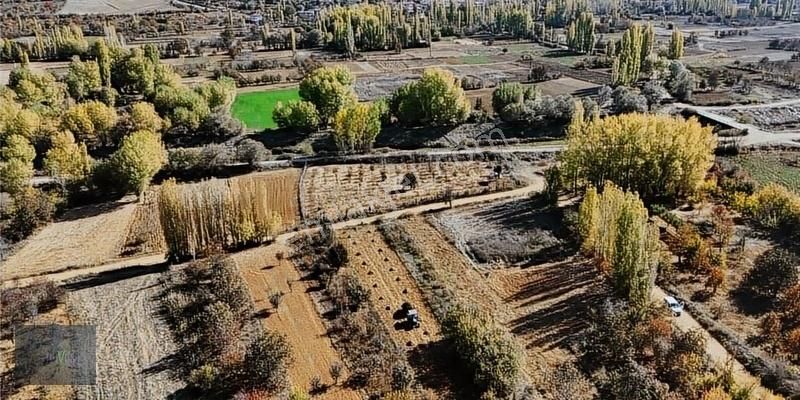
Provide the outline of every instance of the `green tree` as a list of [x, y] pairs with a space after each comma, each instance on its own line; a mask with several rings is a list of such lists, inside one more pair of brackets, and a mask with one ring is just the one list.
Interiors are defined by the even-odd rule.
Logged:
[[583, 12], [576, 20], [572, 21], [567, 29], [567, 46], [574, 51], [584, 53], [589, 53], [593, 51], [595, 43], [595, 35], [594, 30], [595, 24], [592, 12]]
[[672, 32], [668, 50], [668, 58], [674, 60], [678, 60], [683, 57], [684, 51], [684, 40], [682, 32], [679, 29], [675, 28]]
[[137, 131], [124, 138], [118, 151], [112, 155], [111, 160], [113, 170], [120, 183], [128, 192], [142, 193], [153, 177], [167, 161], [166, 151], [158, 135], [149, 131]]
[[422, 124], [443, 125], [453, 125], [466, 121], [471, 108], [469, 101], [464, 92], [451, 72], [437, 68], [424, 70], [421, 80], [403, 85], [394, 93], [390, 102], [390, 107], [401, 122], [412, 125]]
[[111, 70], [113, 61], [111, 53], [104, 39], [94, 41], [91, 48], [91, 53], [95, 58], [98, 66], [98, 70], [100, 74], [102, 85], [109, 87], [111, 86]]
[[162, 115], [168, 116], [173, 126], [177, 127], [179, 126], [192, 131], [196, 131], [211, 113], [210, 108], [204, 97], [195, 91], [184, 86], [174, 87], [163, 85], [155, 89], [155, 95], [153, 101], [156, 108]]
[[26, 188], [30, 187], [30, 181], [33, 176], [34, 171], [32, 162], [26, 162], [18, 158], [13, 158], [6, 161], [0, 162], [0, 186], [2, 190], [12, 195], [21, 192]]
[[215, 81], [200, 86], [195, 89], [206, 101], [209, 107], [212, 111], [219, 110], [228, 111], [230, 108], [236, 96], [236, 83], [231, 77], [222, 77]]
[[111, 144], [112, 139], [111, 135], [118, 119], [116, 109], [101, 102], [92, 100], [72, 106], [63, 113], [61, 120], [61, 125], [62, 129], [68, 130], [73, 133], [76, 137], [82, 141], [92, 143], [100, 143], [106, 145]]
[[36, 155], [35, 148], [30, 143], [28, 139], [19, 135], [12, 135], [6, 138], [4, 146], [0, 150], [0, 157], [6, 161], [13, 159], [18, 159], [26, 163], [32, 163]]
[[299, 94], [302, 99], [314, 104], [319, 114], [320, 120], [323, 125], [327, 125], [330, 120], [339, 110], [348, 105], [354, 103], [357, 99], [352, 87], [354, 79], [350, 71], [343, 67], [324, 67], [316, 69], [304, 78], [299, 87]]
[[344, 108], [339, 111], [334, 118], [334, 129], [333, 134], [335, 142], [340, 151], [350, 152], [353, 151], [369, 151], [381, 129], [380, 110], [372, 105], [359, 103]]
[[128, 118], [131, 131], [146, 130], [157, 133], [161, 133], [168, 128], [169, 123], [160, 117], [152, 103], [144, 102], [137, 102], [131, 106]]
[[273, 110], [273, 120], [277, 123], [280, 128], [287, 129], [293, 129], [308, 132], [316, 129], [320, 122], [316, 107], [313, 103], [306, 101], [296, 101], [287, 103], [278, 102]]
[[560, 156], [566, 181], [575, 184], [587, 183], [600, 187], [608, 180], [628, 189], [636, 191], [644, 198], [687, 196], [696, 193], [713, 161], [713, 152], [716, 146], [716, 141], [710, 129], [704, 127], [695, 119], [686, 120], [680, 117], [632, 113], [587, 121], [578, 132], [571, 132], [567, 139], [567, 146]]
[[87, 149], [84, 143], [76, 144], [73, 135], [68, 131], [57, 134], [53, 139], [51, 148], [46, 153], [44, 161], [44, 169], [50, 175], [64, 179], [69, 182], [79, 182], [85, 180], [91, 172], [92, 164], [92, 159], [88, 154]]
[[656, 38], [654, 28], [652, 23], [648, 23], [642, 31], [642, 37], [641, 50], [640, 63], [644, 63], [644, 62], [653, 52], [654, 47]]
[[27, 66], [23, 66], [10, 71], [8, 87], [15, 92], [18, 101], [25, 105], [31, 106], [37, 104], [44, 104], [50, 106], [60, 105], [64, 98], [64, 88], [62, 84], [58, 83], [53, 75], [49, 73], [33, 73]]
[[76, 59], [70, 63], [69, 70], [66, 77], [66, 84], [69, 95], [76, 100], [81, 101], [87, 98], [101, 87], [102, 83], [99, 65], [94, 61], [88, 61], [84, 62]]
[[648, 213], [642, 202], [636, 194], [624, 191], [609, 182], [599, 197], [592, 187], [580, 207], [578, 229], [584, 250], [595, 256], [599, 261], [603, 270], [610, 270], [616, 290], [620, 296], [639, 308], [644, 307], [649, 303], [660, 253], [658, 230], [653, 224], [648, 223]]
[[641, 26], [634, 24], [623, 34], [618, 55], [614, 62], [613, 69], [613, 79], [616, 85], [629, 85], [638, 79], [642, 61], [643, 44], [644, 36]]
[[123, 56], [112, 64], [111, 81], [113, 87], [122, 93], [131, 94], [151, 94], [155, 87], [155, 67], [151, 61], [146, 57], [142, 49], [136, 48], [129, 53]]
[[474, 308], [456, 306], [449, 309], [442, 323], [442, 333], [447, 339], [451, 340], [456, 352], [471, 372], [474, 383], [486, 391], [492, 392], [500, 398], [506, 398], [513, 393], [516, 385], [519, 381], [522, 371], [523, 360], [522, 356], [523, 352], [510, 336], [488, 315]]

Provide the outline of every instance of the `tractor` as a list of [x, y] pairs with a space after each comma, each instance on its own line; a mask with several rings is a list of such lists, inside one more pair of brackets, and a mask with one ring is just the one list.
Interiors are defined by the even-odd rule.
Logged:
[[420, 326], [420, 319], [418, 311], [408, 302], [404, 302], [401, 307], [405, 314], [405, 324], [412, 329], [419, 328]]

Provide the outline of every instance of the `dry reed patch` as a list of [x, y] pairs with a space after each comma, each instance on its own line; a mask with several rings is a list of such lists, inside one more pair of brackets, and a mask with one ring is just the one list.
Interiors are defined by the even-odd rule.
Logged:
[[[304, 178], [303, 193], [303, 205], [306, 218], [315, 219], [327, 218], [333, 221], [386, 212], [395, 209], [443, 200], [449, 195], [455, 198], [511, 189], [515, 187], [515, 181], [506, 175], [495, 180], [493, 168], [499, 164], [488, 162], [433, 162], [409, 164], [360, 164], [313, 167], [308, 169]], [[415, 185], [403, 184], [407, 174], [413, 175], [417, 181]]]
[[48, 225], [25, 241], [17, 252], [9, 257], [0, 269], [4, 280], [13, 279], [50, 273], [67, 269], [93, 266], [109, 261], [117, 256], [126, 239], [129, 224], [136, 208], [132, 198], [128, 197], [117, 202], [81, 207], [69, 211], [59, 220]]
[[166, 245], [160, 223], [160, 219], [158, 209], [158, 188], [151, 188], [141, 196], [135, 210], [134, 215], [130, 224], [124, 245], [119, 254], [124, 257], [136, 255], [157, 254], [166, 252]]
[[[134, 216], [129, 227], [125, 243], [120, 252], [121, 256], [126, 256], [163, 253], [168, 249], [162, 231], [158, 206], [158, 198], [161, 187], [154, 187], [149, 190], [139, 199]], [[282, 230], [288, 230], [296, 226], [299, 222], [298, 187], [300, 173], [299, 169], [287, 169], [285, 170], [261, 172], [224, 180], [232, 182], [243, 180], [253, 180], [261, 182], [271, 189], [265, 193], [264, 200], [270, 209], [281, 216]]]
[[[370, 291], [370, 299], [379, 315], [386, 325], [395, 343], [408, 350], [438, 341], [441, 337], [439, 323], [433, 315], [416, 283], [395, 251], [386, 242], [375, 226], [366, 226], [343, 231], [338, 234], [348, 253], [348, 266], [355, 271], [359, 279]], [[398, 311], [404, 302], [409, 302], [420, 312], [421, 328], [407, 330], [403, 318], [399, 318]]]
[[[334, 348], [318, 311], [308, 293], [313, 285], [310, 281], [303, 280], [294, 265], [287, 258], [291, 250], [284, 244], [276, 244], [243, 251], [232, 256], [240, 270], [254, 301], [255, 313], [262, 321], [267, 329], [286, 335], [292, 347], [295, 360], [289, 371], [289, 377], [293, 385], [306, 390], [312, 378], [319, 376], [325, 384], [333, 384], [329, 373], [331, 364], [343, 362]], [[342, 382], [346, 381], [349, 375], [345, 369], [337, 386], [330, 387], [325, 393], [314, 398], [329, 399], [360, 399], [362, 395], [357, 391], [343, 387]], [[285, 294], [276, 311], [270, 303], [269, 296], [276, 292], [281, 292]]]

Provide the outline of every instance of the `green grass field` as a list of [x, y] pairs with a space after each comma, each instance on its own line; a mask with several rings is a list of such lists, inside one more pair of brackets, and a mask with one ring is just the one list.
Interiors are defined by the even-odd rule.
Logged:
[[489, 57], [485, 55], [468, 55], [460, 57], [460, 64], [467, 64], [476, 65], [492, 63]]
[[735, 161], [757, 182], [762, 185], [772, 182], [780, 184], [795, 192], [800, 193], [800, 168], [795, 167], [787, 164], [785, 160], [780, 155], [771, 153], [750, 153], [752, 154], [741, 155], [735, 158]]
[[276, 104], [280, 101], [284, 103], [300, 99], [298, 88], [288, 88], [284, 89], [268, 90], [257, 92], [251, 92], [238, 94], [232, 106], [232, 115], [236, 118], [243, 122], [248, 129], [257, 130], [271, 129], [277, 127], [276, 123], [272, 120], [272, 112]]

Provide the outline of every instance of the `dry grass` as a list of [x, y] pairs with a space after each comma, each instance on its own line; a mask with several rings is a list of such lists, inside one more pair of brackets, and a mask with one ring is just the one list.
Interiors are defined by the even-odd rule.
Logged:
[[[120, 251], [121, 256], [126, 256], [164, 253], [167, 249], [160, 222], [158, 207], [158, 201], [159, 187], [154, 187], [147, 191], [137, 205], [135, 213], [128, 229], [127, 237], [123, 246]], [[263, 181], [265, 185], [271, 189], [266, 195], [266, 204], [281, 216], [282, 230], [288, 230], [293, 228], [299, 223], [298, 188], [300, 171], [296, 169], [284, 169], [286, 170], [261, 172], [224, 180], [232, 182], [240, 180], [250, 180]]]
[[126, 239], [127, 229], [136, 209], [136, 204], [132, 202], [132, 198], [126, 198], [118, 202], [82, 207], [68, 211], [60, 220], [46, 226], [23, 243], [17, 252], [9, 257], [0, 269], [4, 280], [13, 279], [50, 273], [67, 269], [93, 266], [109, 261], [117, 256]]
[[[496, 165], [488, 162], [430, 162], [415, 164], [361, 164], [313, 167], [308, 169], [305, 176], [303, 192], [305, 216], [310, 219], [328, 218], [333, 221], [385, 212], [395, 209], [417, 205], [444, 199], [448, 190], [456, 197], [475, 195], [513, 188], [513, 181], [506, 176], [494, 181], [492, 168]], [[413, 173], [417, 180], [417, 185], [414, 189], [402, 187], [403, 178], [408, 173]]]
[[[254, 302], [256, 314], [260, 318], [267, 329], [284, 334], [292, 346], [295, 359], [289, 371], [289, 377], [293, 385], [302, 389], [307, 389], [312, 377], [319, 376], [325, 384], [333, 384], [329, 372], [331, 364], [343, 362], [332, 345], [322, 320], [308, 293], [312, 285], [309, 281], [302, 280], [294, 265], [286, 258], [277, 258], [278, 253], [288, 256], [290, 248], [281, 244], [275, 244], [238, 253], [233, 256], [247, 284]], [[331, 387], [322, 395], [314, 398], [327, 399], [361, 399], [360, 392], [342, 386], [341, 382], [347, 381], [348, 373], [344, 370], [337, 386]], [[276, 291], [286, 293], [277, 310], [273, 309], [268, 297]]]

